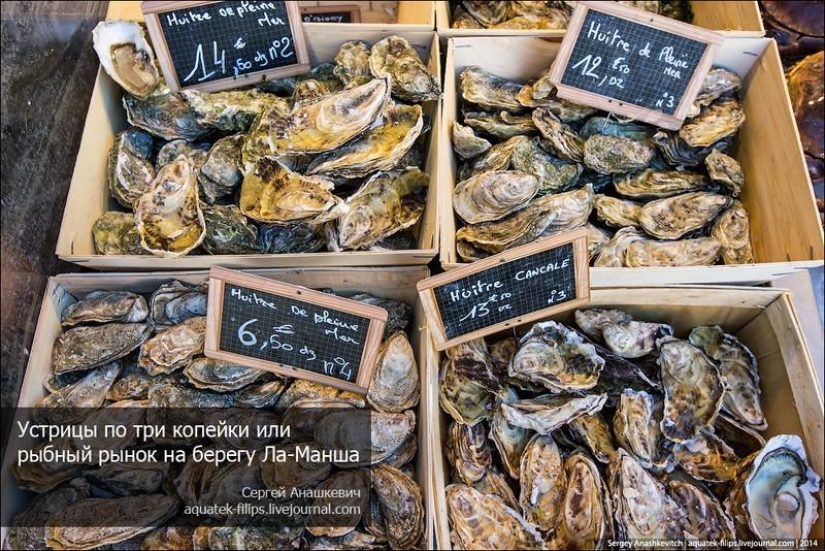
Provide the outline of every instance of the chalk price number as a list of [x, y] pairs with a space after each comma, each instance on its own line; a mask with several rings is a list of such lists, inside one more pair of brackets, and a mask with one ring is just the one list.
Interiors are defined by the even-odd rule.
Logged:
[[[212, 62], [208, 64], [205, 57], [203, 45], [199, 45], [196, 51], [194, 65], [191, 71], [184, 77], [183, 82], [201, 82], [211, 79], [219, 70], [221, 75], [226, 75], [228, 69], [235, 78], [252, 70], [253, 66], [260, 70], [264, 70], [279, 59], [288, 59], [294, 56], [291, 39], [287, 37], [273, 40], [268, 50], [264, 52], [257, 50], [252, 58], [237, 57], [232, 65], [227, 66], [227, 55], [225, 49], [219, 49], [217, 42], [212, 41]], [[233, 47], [240, 50], [247, 46], [241, 37], [235, 43]], [[200, 76], [192, 80], [200, 70]]]

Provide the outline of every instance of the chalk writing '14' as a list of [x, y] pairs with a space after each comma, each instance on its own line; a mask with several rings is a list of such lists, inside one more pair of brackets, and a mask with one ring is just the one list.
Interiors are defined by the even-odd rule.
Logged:
[[[195, 82], [202, 82], [212, 78], [217, 72], [224, 76], [230, 71], [236, 79], [241, 75], [254, 70], [264, 70], [271, 64], [283, 59], [288, 59], [295, 55], [290, 37], [284, 37], [273, 40], [269, 48], [264, 51], [257, 50], [253, 53], [249, 51], [245, 57], [237, 57], [232, 65], [228, 65], [226, 51], [218, 46], [216, 42], [212, 41], [212, 51], [211, 62], [207, 61], [203, 45], [199, 44], [196, 51], [194, 64], [191, 71], [184, 77], [183, 82], [187, 82], [195, 78]], [[234, 49], [239, 50], [244, 49], [246, 45], [241, 37], [233, 45]]]

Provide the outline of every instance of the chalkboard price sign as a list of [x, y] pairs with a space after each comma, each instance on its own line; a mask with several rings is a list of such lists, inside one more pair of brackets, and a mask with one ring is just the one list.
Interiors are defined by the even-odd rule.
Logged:
[[302, 378], [343, 389], [363, 393], [368, 389], [388, 314], [386, 310], [340, 297], [223, 268], [212, 268], [210, 272], [205, 351], [207, 357], [230, 361], [275, 372], [285, 376]]
[[187, 88], [209, 91], [215, 91], [247, 85], [269, 79], [295, 75], [309, 70], [309, 60], [297, 3], [290, 1], [228, 1], [206, 2], [143, 1], [141, 6], [162, 72], [171, 90]]
[[443, 274], [419, 282], [418, 289], [431, 334], [439, 350], [565, 310], [579, 307], [589, 301], [589, 268], [586, 229], [581, 228], [567, 233], [541, 239], [531, 244], [516, 248]]
[[720, 34], [641, 10], [610, 2], [581, 1], [577, 4], [559, 53], [551, 69], [550, 80], [557, 88], [560, 97], [670, 129], [678, 129], [700, 89], [723, 38]]
[[304, 7], [300, 8], [301, 16], [304, 23], [360, 23], [361, 19], [360, 7], [357, 5], [331, 5], [327, 6], [320, 6]]

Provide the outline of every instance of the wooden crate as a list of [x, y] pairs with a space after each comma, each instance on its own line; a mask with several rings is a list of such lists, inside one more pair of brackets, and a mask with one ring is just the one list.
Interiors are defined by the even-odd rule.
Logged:
[[[693, 24], [707, 29], [724, 32], [729, 35], [755, 37], [762, 37], [765, 33], [757, 1], [691, 1], [694, 16]], [[449, 38], [456, 37], [487, 36], [536, 36], [560, 38], [565, 35], [566, 30], [530, 30], [508, 29], [450, 29], [451, 17], [449, 1], [435, 1], [436, 28], [442, 42]]]
[[[750, 217], [751, 239], [758, 264], [668, 268], [591, 268], [592, 286], [627, 286], [702, 283], [750, 284], [761, 283], [797, 270], [823, 264], [823, 236], [804, 158], [788, 97], [780, 59], [774, 41], [763, 38], [727, 38], [720, 49], [715, 62], [743, 76], [743, 106], [747, 119], [739, 133], [737, 149], [732, 155], [742, 164], [746, 182], [740, 198]], [[459, 113], [458, 76], [468, 66], [476, 65], [496, 75], [519, 81], [535, 78], [549, 67], [559, 49], [559, 42], [532, 37], [453, 38], [448, 42], [441, 130], [439, 169], [441, 264], [446, 270], [461, 265], [455, 249], [455, 234], [458, 222], [451, 205], [458, 160], [452, 149], [450, 130]]]
[[[804, 345], [800, 325], [788, 293], [774, 289], [737, 287], [651, 287], [635, 288], [593, 289], [590, 307], [626, 309], [635, 319], [672, 324], [678, 337], [684, 338], [695, 325], [718, 324], [750, 348], [758, 359], [762, 393], [762, 407], [769, 424], [766, 437], [785, 433], [798, 435], [803, 439], [810, 465], [820, 476], [825, 474], [823, 427], [823, 393], [817, 382], [809, 352]], [[445, 459], [446, 432], [451, 418], [438, 406], [438, 379], [433, 365], [429, 388], [431, 429], [432, 475], [437, 549], [452, 549], [444, 489], [449, 483], [450, 468]], [[810, 537], [821, 541], [825, 533], [822, 509]], [[573, 325], [572, 312], [549, 318]], [[820, 488], [818, 495], [820, 505], [825, 502], [825, 492]], [[527, 324], [520, 329], [528, 329], [533, 324]]]
[[[407, 332], [418, 362], [421, 381], [421, 396], [417, 411], [417, 433], [419, 445], [415, 468], [417, 480], [422, 488], [426, 513], [425, 543], [432, 541], [432, 497], [430, 493], [430, 457], [427, 415], [429, 411], [428, 381], [429, 370], [434, 354], [416, 289], [416, 283], [429, 275], [428, 267], [421, 266], [379, 269], [371, 268], [336, 269], [332, 268], [314, 268], [299, 270], [275, 269], [249, 271], [256, 275], [311, 288], [329, 288], [343, 292], [367, 292], [376, 296], [404, 301], [414, 306], [412, 324]], [[208, 271], [189, 271], [187, 272], [66, 274], [50, 278], [47, 284], [28, 363], [20, 392], [18, 407], [31, 407], [38, 403], [46, 394], [43, 384], [52, 374], [52, 350], [55, 340], [61, 332], [60, 320], [61, 312], [70, 304], [94, 290], [124, 290], [141, 293], [151, 293], [162, 284], [175, 280], [197, 285], [208, 279]], [[25, 508], [35, 495], [18, 489], [10, 468], [17, 454], [11, 434], [0, 475], [2, 483], [0, 494], [3, 503], [0, 540], [5, 541], [7, 528], [14, 516]]]
[[[253, 268], [282, 267], [426, 265], [438, 254], [437, 183], [436, 173], [440, 119], [440, 102], [428, 102], [424, 110], [432, 125], [423, 170], [431, 175], [425, 210], [415, 229], [418, 241], [415, 249], [387, 252], [365, 251], [336, 253], [328, 252], [270, 255], [259, 254], [243, 255], [188, 255], [178, 258], [164, 258], [147, 255], [118, 256], [97, 254], [94, 248], [92, 228], [96, 220], [108, 210], [123, 210], [110, 196], [106, 182], [107, 156], [117, 133], [127, 128], [126, 114], [121, 104], [122, 90], [101, 68], [98, 73], [89, 108], [64, 212], [56, 253], [61, 259], [95, 269], [116, 270], [176, 270], [205, 269], [213, 265]], [[311, 63], [332, 62], [342, 43], [356, 38], [372, 44], [387, 36], [398, 35], [407, 39], [427, 64], [430, 72], [440, 83], [441, 67], [439, 45], [435, 32], [428, 31], [364, 30], [355, 34], [341, 25], [331, 28], [325, 23], [324, 28], [306, 32]]]

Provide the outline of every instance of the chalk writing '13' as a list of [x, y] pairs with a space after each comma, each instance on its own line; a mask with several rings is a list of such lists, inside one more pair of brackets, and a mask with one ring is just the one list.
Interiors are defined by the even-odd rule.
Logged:
[[[239, 57], [235, 59], [234, 65], [228, 65], [226, 51], [218, 46], [216, 42], [212, 41], [212, 58], [211, 63], [207, 62], [203, 45], [199, 44], [196, 51], [194, 64], [191, 70], [183, 80], [183, 82], [188, 82], [199, 73], [194, 82], [202, 82], [211, 78], [218, 72], [222, 75], [226, 75], [228, 71], [236, 78], [243, 74], [252, 70], [264, 70], [272, 63], [282, 59], [287, 59], [294, 56], [291, 39], [287, 37], [273, 40], [271, 46], [265, 51], [256, 50], [253, 55], [250, 51], [247, 57]], [[240, 37], [234, 44], [235, 49], [243, 49], [246, 45]]]

